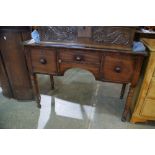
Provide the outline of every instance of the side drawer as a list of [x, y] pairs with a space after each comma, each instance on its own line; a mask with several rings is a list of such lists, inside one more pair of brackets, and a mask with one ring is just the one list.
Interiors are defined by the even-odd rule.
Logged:
[[124, 54], [108, 53], [110, 54], [105, 54], [105, 55], [102, 68], [102, 77], [105, 81], [120, 82], [130, 82], [133, 74], [135, 62], [133, 56], [128, 54]]
[[31, 51], [31, 59], [33, 72], [42, 73], [49, 73], [47, 74], [55, 73], [57, 72], [56, 61], [56, 51], [53, 49], [46, 49], [32, 48]]

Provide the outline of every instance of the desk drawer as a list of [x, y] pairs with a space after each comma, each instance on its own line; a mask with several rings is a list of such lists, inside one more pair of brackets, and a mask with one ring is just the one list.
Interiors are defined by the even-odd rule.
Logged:
[[118, 54], [112, 53], [110, 54], [106, 54], [104, 58], [103, 65], [102, 75], [104, 80], [108, 81], [117, 82], [130, 82], [133, 74], [135, 61], [134, 60], [133, 56], [125, 54]]
[[51, 73], [55, 73], [56, 71], [56, 51], [53, 49], [39, 49], [35, 48], [37, 49], [33, 48], [35, 49], [31, 49], [31, 56], [32, 66], [33, 72], [42, 73], [46, 73], [50, 74]]
[[79, 64], [79, 63], [86, 64], [95, 65], [99, 66], [100, 64], [100, 57], [98, 52], [94, 51], [90, 52], [92, 51], [88, 52], [90, 51], [73, 50], [67, 49], [62, 49], [59, 54], [59, 60], [60, 58], [62, 62], [73, 62]]
[[59, 54], [59, 60], [60, 72], [63, 73], [67, 70], [71, 68], [79, 68], [87, 70], [94, 74], [94, 77], [95, 75], [98, 79], [99, 75], [100, 61], [101, 57], [100, 57], [98, 52], [93, 51], [93, 52], [77, 50], [63, 49], [62, 49]]

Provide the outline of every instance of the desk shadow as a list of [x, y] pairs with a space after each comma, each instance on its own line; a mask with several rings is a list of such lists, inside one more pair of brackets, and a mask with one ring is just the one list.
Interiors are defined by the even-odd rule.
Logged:
[[89, 83], [76, 82], [72, 82], [68, 84], [64, 84], [53, 92], [52, 91], [52, 96], [49, 92], [50, 95], [41, 95], [41, 103], [42, 107], [40, 110], [40, 114], [38, 122], [38, 128], [88, 128], [90, 120], [91, 120], [92, 112], [94, 111], [95, 107], [93, 107], [93, 97], [95, 89], [95, 84], [93, 83], [89, 84]]
[[40, 110], [40, 116], [38, 122], [38, 128], [88, 128], [91, 117], [91, 114], [93, 110], [94, 112], [94, 107], [92, 107], [93, 103], [93, 96], [96, 88], [96, 82], [94, 78], [89, 72], [76, 69], [75, 70], [71, 70], [64, 75], [59, 77], [57, 76], [54, 77], [55, 86], [55, 90], [51, 90], [50, 85], [50, 80], [49, 76], [45, 75], [38, 75], [38, 78], [41, 95], [41, 103], [42, 107]]
[[[68, 120], [72, 122], [79, 122], [80, 119], [85, 121], [91, 120], [90, 116], [96, 115], [94, 114], [97, 113], [101, 113], [114, 115], [120, 118], [123, 108], [124, 100], [119, 100], [119, 92], [115, 92], [120, 89], [114, 88], [112, 87], [116, 85], [111, 85], [111, 90], [114, 90], [110, 91], [107, 83], [105, 84], [101, 82], [95, 81], [94, 77], [88, 74], [79, 71], [79, 73], [75, 74], [69, 74], [66, 76], [58, 77], [54, 77], [55, 83], [55, 88], [52, 92], [50, 89], [50, 81], [49, 76], [39, 77], [42, 78], [41, 85], [41, 92], [42, 94], [52, 96], [51, 103], [52, 103], [51, 112], [46, 112], [47, 108], [44, 109], [46, 110], [41, 110], [41, 113], [46, 113], [46, 118], [48, 113], [52, 115], [45, 119], [50, 121], [45, 125], [45, 123], [44, 123], [44, 127], [51, 128], [64, 128], [67, 126], [65, 125], [58, 125], [59, 123], [63, 124], [63, 120], [64, 120], [69, 123], [67, 127], [71, 126]], [[114, 96], [117, 96], [116, 94], [118, 94], [117, 98], [113, 97], [112, 96], [111, 92], [115, 93]], [[52, 126], [48, 123], [55, 124]], [[46, 122], [44, 121], [39, 121], [41, 122]], [[75, 125], [77, 128], [79, 127]], [[57, 120], [58, 122], [54, 121]], [[45, 114], [40, 114], [43, 115]], [[76, 123], [71, 123], [74, 124]]]

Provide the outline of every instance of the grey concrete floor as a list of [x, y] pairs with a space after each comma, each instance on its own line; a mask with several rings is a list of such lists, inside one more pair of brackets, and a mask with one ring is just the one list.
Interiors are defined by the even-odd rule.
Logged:
[[23, 102], [12, 99], [9, 99], [3, 96], [0, 91], [0, 129], [37, 129], [35, 128], [43, 129], [41, 128], [50, 129], [89, 129], [134, 129], [155, 129], [155, 123], [141, 123], [133, 124], [129, 122], [121, 122], [121, 117], [127, 94], [128, 89], [126, 91], [124, 99], [120, 101], [119, 97], [121, 89], [121, 85], [117, 84], [95, 81], [94, 76], [89, 72], [84, 70], [78, 69], [71, 69], [66, 72], [64, 76], [60, 77], [54, 77], [55, 85], [55, 89], [51, 91], [49, 76], [45, 75], [38, 75], [39, 84], [41, 95], [41, 102], [42, 108], [40, 109], [37, 108], [35, 101], [28, 102]]

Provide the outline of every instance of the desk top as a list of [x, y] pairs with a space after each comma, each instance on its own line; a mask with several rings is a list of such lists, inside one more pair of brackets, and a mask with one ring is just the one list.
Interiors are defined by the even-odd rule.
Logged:
[[84, 43], [83, 45], [82, 41], [80, 42], [52, 42], [41, 41], [38, 45], [38, 43], [33, 43], [32, 40], [27, 40], [29, 41], [24, 41], [23, 44], [24, 46], [31, 47], [43, 47], [48, 48], [52, 47], [57, 48], [57, 47], [62, 48], [77, 49], [92, 50], [100, 51], [104, 51], [106, 50], [108, 52], [117, 52], [126, 53], [138, 55], [147, 55], [147, 51], [139, 52], [135, 52], [131, 50], [126, 50], [119, 48], [115, 48], [111, 46], [98, 45], [94, 44], [86, 44]]

